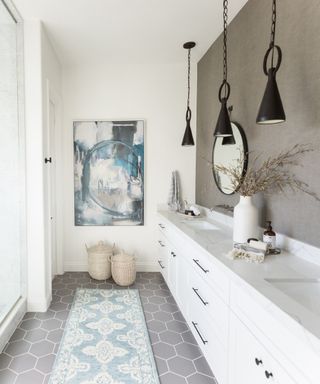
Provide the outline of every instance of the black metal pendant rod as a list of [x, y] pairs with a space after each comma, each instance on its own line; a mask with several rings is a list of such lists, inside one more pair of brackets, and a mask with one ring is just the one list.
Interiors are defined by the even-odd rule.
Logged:
[[227, 34], [228, 12], [228, 0], [223, 0], [223, 80], [218, 93], [218, 97], [221, 104], [221, 108], [215, 130], [214, 135], [216, 137], [229, 137], [233, 135], [233, 133], [229, 116], [227, 109], [227, 101], [230, 95], [230, 85], [228, 82], [228, 67], [227, 44]]

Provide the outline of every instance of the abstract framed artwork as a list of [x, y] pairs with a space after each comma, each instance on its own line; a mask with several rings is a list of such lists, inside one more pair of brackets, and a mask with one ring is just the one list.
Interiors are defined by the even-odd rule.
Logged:
[[74, 147], [74, 200], [75, 226], [100, 226], [133, 225], [144, 225], [144, 120], [112, 121], [94, 120], [92, 121], [73, 121]]

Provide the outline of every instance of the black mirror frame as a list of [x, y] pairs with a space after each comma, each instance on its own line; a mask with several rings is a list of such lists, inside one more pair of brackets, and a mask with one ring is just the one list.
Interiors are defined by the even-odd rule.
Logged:
[[[244, 160], [243, 171], [242, 175], [243, 177], [246, 173], [248, 166], [249, 155], [248, 154], [248, 145], [246, 135], [243, 129], [240, 124], [234, 121], [231, 121], [231, 125], [234, 124], [238, 129], [240, 133], [242, 139], [244, 152]], [[223, 191], [218, 182], [215, 171], [214, 170], [214, 151], [217, 140], [220, 137], [216, 137], [213, 145], [212, 152], [212, 171], [215, 182], [216, 185], [220, 192], [224, 194], [225, 195], [230, 196], [236, 193], [238, 191], [236, 190], [231, 193], [227, 193]]]

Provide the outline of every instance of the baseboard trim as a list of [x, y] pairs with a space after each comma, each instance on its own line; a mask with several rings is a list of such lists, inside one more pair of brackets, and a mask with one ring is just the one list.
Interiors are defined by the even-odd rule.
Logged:
[[27, 310], [27, 304], [25, 298], [20, 298], [7, 316], [2, 323], [0, 327], [0, 354], [11, 337]]
[[27, 304], [27, 311], [30, 312], [46, 312], [48, 309], [51, 303], [52, 299], [52, 293], [50, 292], [44, 300], [39, 299], [38, 301], [31, 301], [29, 300]]
[[[64, 265], [64, 271], [67, 272], [84, 272], [88, 271], [88, 266], [86, 263], [82, 263], [84, 264], [70, 262], [66, 261]], [[154, 263], [137, 262], [136, 264], [137, 272], [157, 272], [159, 271], [158, 264]]]

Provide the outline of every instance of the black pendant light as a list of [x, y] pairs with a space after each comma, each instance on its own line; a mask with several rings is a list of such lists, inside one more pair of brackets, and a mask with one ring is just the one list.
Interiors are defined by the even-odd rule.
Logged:
[[[276, 0], [272, 0], [272, 18], [271, 35], [270, 44], [263, 61], [263, 69], [265, 74], [268, 78], [266, 87], [259, 110], [256, 121], [259, 124], [275, 124], [283, 122], [287, 119], [286, 118], [276, 80], [276, 74], [280, 67], [282, 56], [282, 52], [279, 46], [275, 44], [276, 15]], [[267, 62], [270, 52], [271, 54], [271, 67], [267, 70]], [[275, 52], [277, 53], [278, 59], [277, 64], [274, 66], [274, 60]]]
[[229, 116], [227, 108], [227, 101], [230, 95], [230, 85], [227, 80], [227, 29], [228, 7], [228, 0], [223, 0], [223, 81], [219, 89], [218, 97], [221, 104], [221, 108], [215, 130], [214, 135], [216, 137], [227, 137], [233, 135]]
[[187, 101], [186, 120], [186, 127], [182, 142], [182, 146], [192, 146], [194, 145], [194, 141], [192, 133], [190, 124], [191, 118], [190, 99], [190, 67], [191, 49], [195, 47], [195, 42], [186, 42], [182, 47], [188, 50], [188, 72], [187, 76], [188, 82]]

